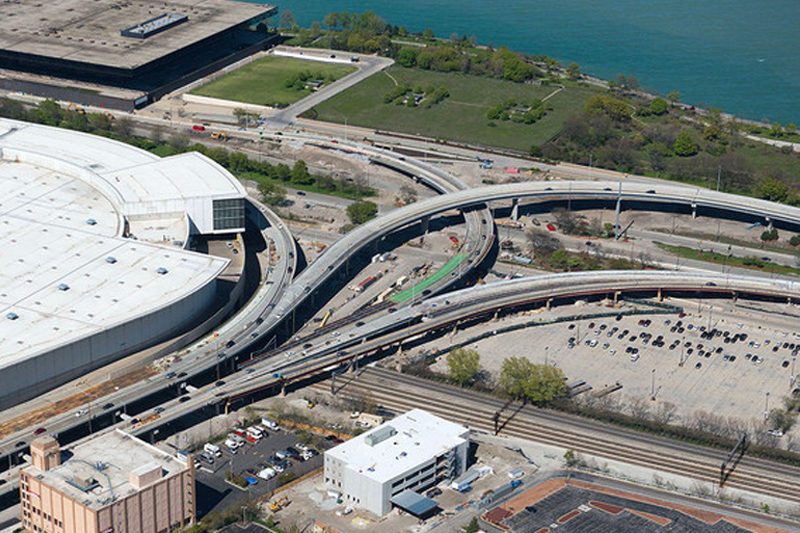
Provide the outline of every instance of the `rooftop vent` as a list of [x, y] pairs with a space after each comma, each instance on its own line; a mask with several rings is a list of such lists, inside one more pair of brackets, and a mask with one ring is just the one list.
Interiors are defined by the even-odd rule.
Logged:
[[91, 226], [96, 225], [97, 223], [97, 221], [91, 218], [90, 218], [86, 220], [86, 223]]
[[379, 428], [374, 431], [365, 437], [365, 443], [370, 446], [374, 446], [383, 441], [397, 434], [397, 432], [394, 427], [388, 425]]
[[6, 314], [6, 318], [10, 320], [15, 320], [19, 318], [18, 314], [17, 314], [13, 312], [10, 312]]
[[130, 37], [138, 39], [145, 39], [151, 36], [182, 23], [188, 21], [188, 16], [174, 13], [165, 13], [136, 25], [132, 26], [121, 31], [121, 36]]
[[116, 258], [112, 256], [108, 256], [106, 259], [106, 262], [110, 264], [113, 264], [117, 262]]
[[68, 291], [70, 287], [66, 284], [62, 283], [58, 285], [58, 289], [62, 291]]
[[159, 274], [164, 275], [168, 273], [168, 271], [167, 269], [163, 267], [160, 267], [155, 271]]

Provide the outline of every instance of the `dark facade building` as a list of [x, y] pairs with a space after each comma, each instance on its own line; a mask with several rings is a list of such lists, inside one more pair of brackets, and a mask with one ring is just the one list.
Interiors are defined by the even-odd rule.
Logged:
[[[229, 0], [163, 0], [159, 1], [101, 0], [60, 0], [56, 2], [41, 2], [37, 0], [15, 0], [4, 5], [0, 25], [0, 86], [55, 97], [54, 90], [66, 90], [76, 82], [100, 86], [100, 90], [92, 91], [83, 86], [71, 100], [91, 104], [92, 93], [113, 95], [138, 107], [158, 98], [167, 92], [268, 46], [276, 41], [277, 35], [267, 31], [265, 21], [278, 12], [276, 7]], [[32, 84], [41, 84], [43, 91], [32, 90]]]

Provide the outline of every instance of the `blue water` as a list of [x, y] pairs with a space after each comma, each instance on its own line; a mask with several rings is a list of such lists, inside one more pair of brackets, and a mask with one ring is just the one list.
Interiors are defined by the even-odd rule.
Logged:
[[360, 12], [371, 9], [391, 23], [405, 26], [410, 31], [421, 31], [430, 26], [440, 37], [448, 37], [453, 33], [476, 36], [481, 44], [505, 45], [515, 50], [554, 57], [565, 63], [572, 61], [579, 63], [584, 72], [609, 80], [619, 73], [636, 76], [643, 87], [662, 94], [675, 90], [681, 92], [683, 101], [707, 107], [716, 107], [745, 118], [800, 123], [800, 0], [713, 0], [702, 2], [686, 0], [373, 0], [283, 0], [275, 3], [283, 10], [291, 10], [300, 25], [307, 26], [332, 11]]

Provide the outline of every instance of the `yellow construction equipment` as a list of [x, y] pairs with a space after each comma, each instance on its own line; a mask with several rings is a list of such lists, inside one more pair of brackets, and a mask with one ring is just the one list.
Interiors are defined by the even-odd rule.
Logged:
[[69, 110], [73, 110], [79, 114], [83, 114], [82, 115], [86, 113], [84, 109], [80, 107], [73, 103], [70, 103], [67, 108]]
[[291, 502], [287, 495], [283, 497], [278, 499], [274, 501], [270, 504], [270, 511], [274, 512], [278, 511], [288, 506]]
[[211, 134], [211, 138], [216, 140], [220, 140], [222, 141], [226, 140], [227, 136], [224, 132], [214, 132]]

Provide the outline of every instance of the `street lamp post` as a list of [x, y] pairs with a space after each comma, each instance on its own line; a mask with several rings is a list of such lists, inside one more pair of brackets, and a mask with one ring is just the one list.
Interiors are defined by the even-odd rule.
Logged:
[[769, 414], [769, 400], [770, 392], [766, 390], [765, 395], [765, 403], [764, 418], [765, 422], [768, 418]]
[[655, 401], [655, 374], [656, 370], [657, 369], [653, 368], [651, 374], [651, 401]]

